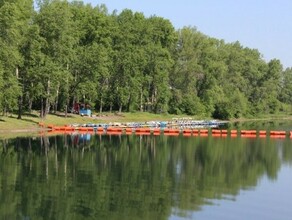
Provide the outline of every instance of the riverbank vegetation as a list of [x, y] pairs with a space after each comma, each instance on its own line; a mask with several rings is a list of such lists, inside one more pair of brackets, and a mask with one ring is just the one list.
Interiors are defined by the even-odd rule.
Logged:
[[[156, 120], [157, 121], [165, 121], [172, 120], [177, 115], [163, 114], [157, 114], [145, 112], [128, 113], [126, 112], [121, 114], [105, 112], [102, 116], [95, 116], [90, 117], [86, 116], [82, 116], [75, 114], [68, 114], [66, 118], [64, 113], [58, 112], [54, 114], [47, 114], [46, 119], [41, 119], [38, 112], [34, 111], [29, 114], [23, 114], [21, 120], [17, 119], [17, 114], [11, 114], [8, 116], [0, 117], [0, 133], [17, 132], [32, 132], [40, 130], [42, 128], [38, 125], [41, 123], [45, 125], [45, 127], [50, 124], [57, 125], [83, 124], [93, 123], [95, 124], [102, 123], [127, 122], [143, 122]], [[187, 117], [186, 115], [182, 115], [179, 117]]]
[[292, 97], [292, 68], [284, 69], [280, 60], [274, 59], [266, 62], [258, 50], [245, 47], [238, 42], [229, 43], [205, 35], [193, 27], [185, 27], [176, 31], [169, 20], [156, 16], [146, 17], [141, 13], [126, 9], [121, 12], [108, 12], [105, 5], [92, 6], [79, 1], [39, 0], [36, 5], [32, 0], [0, 0], [0, 91], [0, 110], [4, 116], [15, 112], [20, 120], [25, 112], [39, 111], [41, 118], [51, 117], [47, 113], [65, 112], [65, 117], [75, 102], [90, 105], [92, 110], [101, 114], [105, 111], [112, 112], [142, 112], [172, 114], [183, 114], [224, 119], [247, 117], [254, 117], [265, 114], [291, 113]]

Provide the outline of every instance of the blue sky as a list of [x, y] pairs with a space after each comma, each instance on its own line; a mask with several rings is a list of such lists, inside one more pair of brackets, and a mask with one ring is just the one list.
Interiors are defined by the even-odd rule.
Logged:
[[109, 0], [83, 0], [84, 3], [89, 3], [93, 6], [105, 3], [110, 13], [115, 9], [119, 12], [126, 8], [143, 13], [147, 17], [154, 15], [160, 16], [164, 18], [169, 19], [176, 29], [182, 28], [184, 26], [191, 26], [195, 27], [201, 32], [209, 36], [224, 40], [227, 42], [233, 42], [238, 40], [242, 45], [246, 47], [258, 49], [266, 61], [276, 58], [280, 60], [284, 67], [292, 67], [292, 0], [179, 0]]

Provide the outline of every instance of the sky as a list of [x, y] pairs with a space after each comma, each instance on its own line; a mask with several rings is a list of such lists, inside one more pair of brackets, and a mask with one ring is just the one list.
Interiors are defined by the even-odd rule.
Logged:
[[239, 41], [242, 46], [258, 50], [262, 55], [264, 60], [269, 61], [272, 59], [279, 59], [284, 68], [292, 67], [292, 0], [179, 0], [87, 0], [83, 0], [84, 3], [88, 3], [94, 6], [104, 4], [107, 6], [109, 13], [116, 9], [119, 14], [124, 9], [130, 9], [135, 12], [141, 12], [147, 17], [154, 15], [170, 20], [176, 30], [186, 26], [196, 27], [197, 30], [211, 37], [222, 39], [227, 43]]

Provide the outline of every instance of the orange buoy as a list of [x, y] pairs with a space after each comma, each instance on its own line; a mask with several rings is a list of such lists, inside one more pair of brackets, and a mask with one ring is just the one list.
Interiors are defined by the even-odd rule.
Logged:
[[50, 124], [46, 126], [48, 127], [47, 128], [51, 130], [55, 130], [55, 126], [51, 124]]
[[241, 134], [251, 134], [256, 135], [257, 131], [255, 130], [243, 130], [242, 129]]
[[199, 132], [200, 136], [203, 137], [207, 137], [208, 136], [208, 132], [210, 132], [206, 129], [200, 129]]
[[108, 127], [107, 130], [107, 132], [122, 132], [122, 128], [120, 127]]
[[54, 126], [54, 130], [60, 131], [61, 129], [61, 127], [59, 126]]
[[141, 132], [142, 133], [150, 133], [151, 132], [150, 128], [136, 128], [135, 132], [137, 133]]
[[74, 131], [75, 129], [75, 127], [73, 127], [67, 126], [69, 127], [65, 127], [65, 131]]
[[190, 129], [184, 129], [183, 132], [183, 134], [191, 134], [192, 132], [192, 130]]
[[165, 133], [169, 133], [169, 128], [166, 128], [162, 131]]
[[281, 136], [285, 135], [286, 137], [286, 131], [270, 131], [270, 135], [283, 135]]
[[221, 130], [222, 135], [223, 134], [227, 134], [227, 130]]
[[98, 130], [97, 129], [96, 134], [100, 135], [104, 134], [104, 131], [100, 131]]
[[236, 131], [238, 130], [230, 130], [231, 135], [232, 134], [236, 134], [236, 136], [238, 132]]
[[153, 134], [158, 135], [160, 134], [161, 130], [160, 128], [154, 128], [153, 130]]
[[221, 134], [221, 130], [216, 129], [212, 129], [211, 133], [213, 134], [211, 135], [216, 134]]
[[164, 133], [174, 133], [178, 134], [181, 132], [179, 131], [181, 130], [177, 129], [172, 128], [174, 129], [167, 128], [169, 129], [164, 129]]
[[125, 132], [128, 133], [132, 133], [133, 131], [133, 129], [131, 128], [125, 128]]
[[79, 127], [78, 130], [79, 131], [83, 132], [87, 131], [87, 127]]
[[201, 129], [199, 130], [200, 134], [208, 134], [208, 130], [206, 129]]

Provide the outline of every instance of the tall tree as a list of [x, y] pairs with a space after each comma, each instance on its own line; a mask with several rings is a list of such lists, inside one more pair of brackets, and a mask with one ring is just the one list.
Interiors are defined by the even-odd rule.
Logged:
[[194, 28], [186, 27], [177, 31], [178, 37], [178, 41], [177, 46], [174, 51], [174, 57], [175, 61], [173, 71], [170, 75], [170, 82], [172, 94], [172, 97], [170, 105], [170, 109], [172, 113], [180, 112], [193, 115], [203, 113], [203, 107], [200, 100], [198, 96], [197, 83], [202, 75], [203, 71], [202, 67], [199, 63], [201, 52], [202, 40], [206, 37]]
[[[36, 17], [36, 22], [40, 28], [40, 36], [45, 39], [45, 43], [42, 48], [42, 52], [44, 53], [43, 72], [41, 75], [43, 84], [44, 92], [41, 98], [42, 108], [41, 116], [45, 117], [53, 103], [57, 101], [61, 85], [68, 88], [70, 79], [70, 74], [69, 69], [74, 56], [74, 52], [73, 48], [76, 43], [73, 20], [71, 19], [72, 15], [68, 2], [57, 0], [49, 2], [47, 1], [42, 2], [39, 13]], [[65, 107], [67, 107], [68, 99], [65, 102]], [[63, 90], [68, 93], [68, 89]]]
[[23, 77], [21, 72], [21, 68], [23, 65], [23, 58], [20, 52], [20, 48], [23, 43], [26, 30], [31, 21], [33, 1], [31, 0], [14, 0], [12, 1], [1, 1], [0, 6], [0, 43], [1, 47], [0, 58], [2, 60], [4, 72], [3, 73], [3, 79], [5, 82], [4, 87], [3, 102], [4, 112], [14, 110], [16, 109], [18, 99], [19, 105], [19, 114], [18, 118], [21, 118], [22, 91], [23, 83]]

